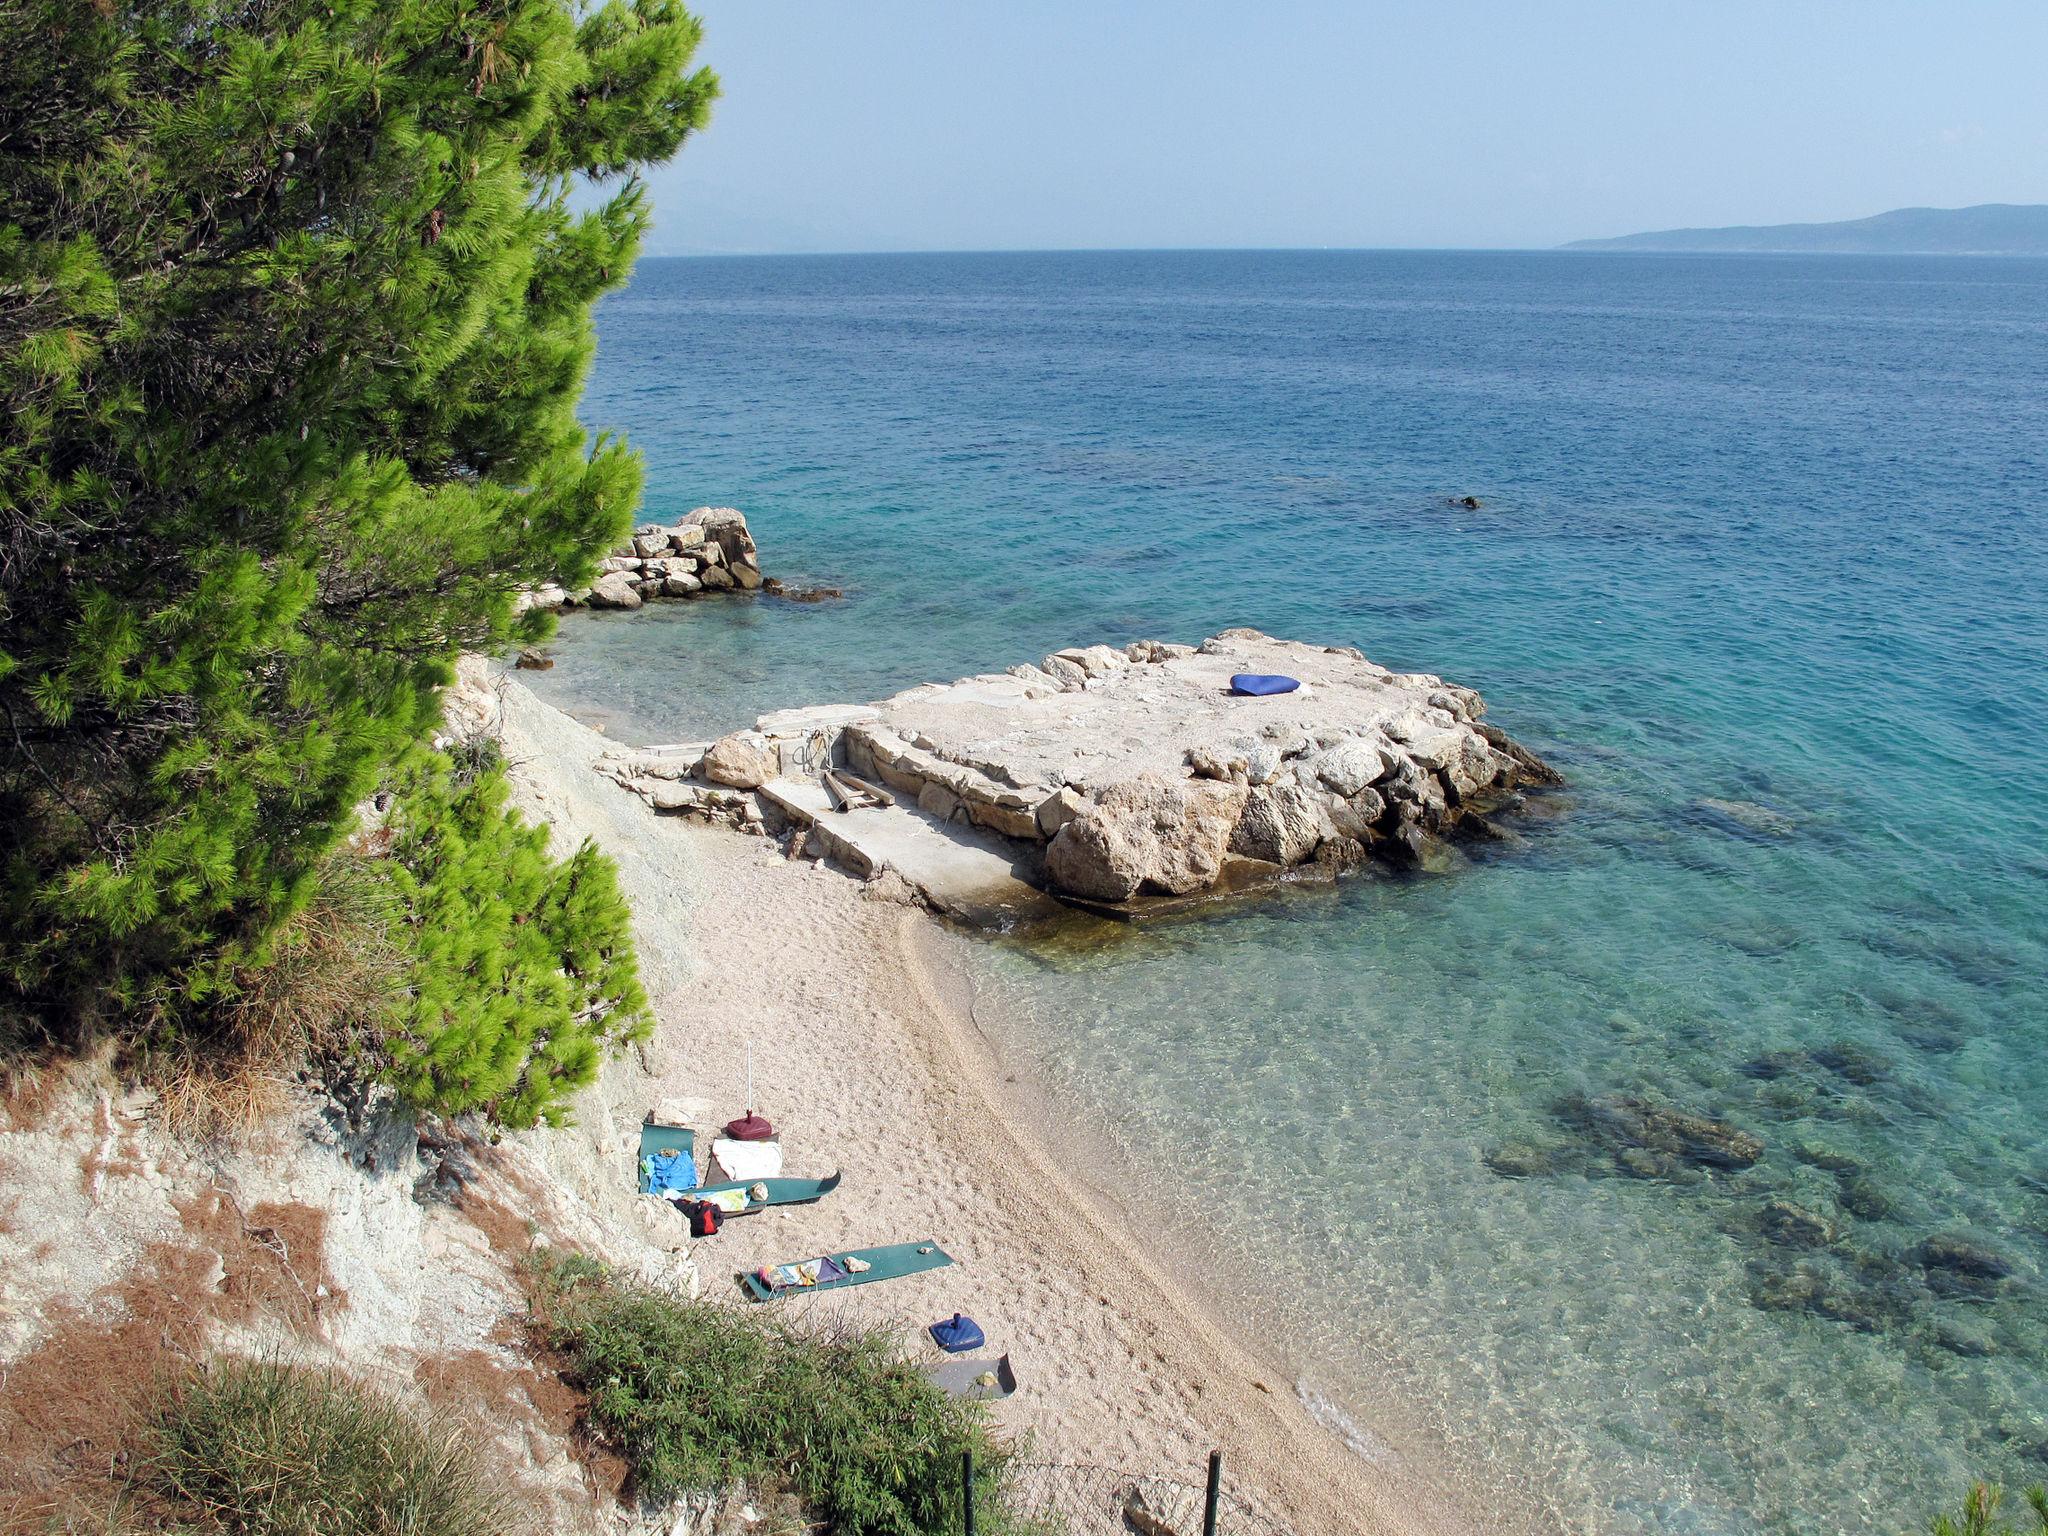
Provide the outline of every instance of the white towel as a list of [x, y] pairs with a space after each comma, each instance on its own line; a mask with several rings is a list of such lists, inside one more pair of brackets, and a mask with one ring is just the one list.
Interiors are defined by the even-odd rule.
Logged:
[[740, 1141], [722, 1137], [713, 1143], [713, 1155], [728, 1181], [753, 1180], [779, 1176], [782, 1168], [782, 1149], [776, 1141]]

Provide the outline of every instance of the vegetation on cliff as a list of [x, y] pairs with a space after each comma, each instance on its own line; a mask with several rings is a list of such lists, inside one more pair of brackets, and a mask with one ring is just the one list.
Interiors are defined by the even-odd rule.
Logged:
[[887, 1335], [856, 1330], [815, 1332], [755, 1310], [683, 1301], [577, 1256], [542, 1265], [534, 1276], [533, 1307], [538, 1341], [560, 1354], [566, 1374], [588, 1394], [587, 1420], [592, 1433], [626, 1459], [636, 1492], [658, 1502], [689, 1490], [736, 1483], [793, 1494], [818, 1527], [848, 1536], [908, 1536], [962, 1530], [962, 1453], [974, 1455], [978, 1528], [995, 1532], [1022, 1528], [1005, 1506], [1002, 1484], [1007, 1455], [994, 1441], [983, 1406], [949, 1397], [905, 1360]]
[[[230, 1037], [279, 964], [303, 958], [306, 926], [362, 801], [382, 785], [399, 791], [409, 849], [520, 844], [488, 782], [436, 782], [448, 766], [416, 759], [457, 653], [540, 638], [549, 617], [516, 612], [515, 595], [546, 579], [582, 583], [633, 522], [639, 463], [619, 442], [589, 439], [574, 410], [593, 347], [591, 304], [624, 281], [648, 217], [635, 169], [668, 156], [706, 120], [717, 82], [690, 64], [700, 28], [674, 0], [262, 0], [0, 0], [0, 402], [11, 426], [0, 446], [0, 1035], [78, 1042], [111, 1027], [161, 1048]], [[504, 889], [485, 855], [400, 886], [393, 940], [411, 956], [395, 1058], [401, 1079], [437, 1108], [494, 1107], [522, 1121], [546, 1114], [547, 1088], [585, 1072], [586, 1047], [631, 1032], [638, 1013], [607, 871], [593, 853]], [[527, 899], [549, 942], [514, 945], [503, 968], [459, 966], [432, 921]], [[616, 1021], [565, 1039], [546, 1027], [490, 1036], [543, 993], [555, 1017], [615, 1011]], [[579, 957], [558, 1000], [559, 955]]]
[[108, 1521], [109, 1530], [133, 1532], [217, 1533], [221, 1536], [311, 1536], [315, 1533], [387, 1533], [391, 1536], [504, 1536], [523, 1527], [515, 1508], [480, 1469], [461, 1426], [427, 1424], [379, 1392], [337, 1375], [271, 1362], [222, 1361], [190, 1372], [167, 1389], [145, 1433], [135, 1476]]

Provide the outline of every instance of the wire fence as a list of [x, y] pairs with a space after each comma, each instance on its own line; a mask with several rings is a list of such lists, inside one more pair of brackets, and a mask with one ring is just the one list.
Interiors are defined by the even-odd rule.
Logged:
[[[1006, 1502], [1013, 1512], [1049, 1536], [1293, 1536], [1289, 1529], [1218, 1487], [1214, 1494], [1214, 1524], [1207, 1524], [1212, 1489], [1201, 1484], [1085, 1463], [1012, 1463], [1006, 1472]], [[1212, 1482], [1219, 1481], [1212, 1465]]]

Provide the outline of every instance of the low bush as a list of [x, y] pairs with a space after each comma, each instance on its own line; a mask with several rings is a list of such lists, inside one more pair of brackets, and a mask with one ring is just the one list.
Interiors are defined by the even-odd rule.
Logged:
[[126, 1524], [130, 1530], [191, 1532], [196, 1536], [502, 1536], [516, 1529], [510, 1508], [479, 1472], [458, 1430], [430, 1428], [381, 1394], [337, 1376], [269, 1362], [216, 1363], [187, 1376], [166, 1395], [148, 1432]]
[[978, 1528], [995, 1533], [1020, 1528], [1004, 1506], [1002, 1483], [1008, 1453], [993, 1440], [984, 1407], [949, 1398], [903, 1358], [884, 1335], [869, 1331], [823, 1332], [799, 1327], [780, 1315], [683, 1299], [621, 1278], [586, 1260], [572, 1259], [541, 1267], [532, 1290], [535, 1325], [543, 1343], [563, 1356], [569, 1376], [589, 1394], [588, 1427], [627, 1461], [636, 1491], [653, 1500], [740, 1481], [791, 1492], [823, 1527], [842, 1536], [921, 1536], [962, 1530], [960, 1475], [963, 1451], [975, 1456]]

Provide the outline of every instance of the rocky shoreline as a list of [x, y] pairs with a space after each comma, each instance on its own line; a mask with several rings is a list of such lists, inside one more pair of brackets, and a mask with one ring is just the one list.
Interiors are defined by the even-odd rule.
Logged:
[[[1011, 670], [911, 689], [879, 703], [779, 711], [716, 741], [618, 752], [600, 767], [659, 811], [717, 816], [757, 832], [794, 834], [800, 850], [832, 858], [871, 879], [892, 871], [934, 907], [964, 911], [985, 896], [961, 884], [1019, 882], [1071, 903], [1125, 911], [1153, 900], [1204, 895], [1309, 866], [1329, 875], [1373, 861], [1413, 867], [1449, 838], [1501, 836], [1492, 817], [1526, 790], [1562, 782], [1543, 760], [1485, 722], [1479, 694], [1430, 674], [1390, 673], [1353, 648], [1314, 646], [1233, 628], [1195, 646], [1152, 641], [1068, 649]], [[1234, 694], [1229, 679], [1240, 672], [1284, 673], [1301, 681], [1298, 691], [1259, 699]], [[979, 849], [990, 857], [968, 866], [947, 848]]]
[[636, 610], [650, 600], [695, 598], [709, 595], [762, 593], [795, 601], [819, 601], [843, 595], [835, 588], [792, 589], [763, 574], [758, 548], [744, 515], [738, 509], [706, 506], [693, 510], [674, 525], [651, 523], [638, 526], [632, 538], [601, 561], [598, 574], [589, 586], [572, 590], [557, 584], [547, 584], [525, 595], [521, 608], [538, 607], [555, 611], [577, 608]]

